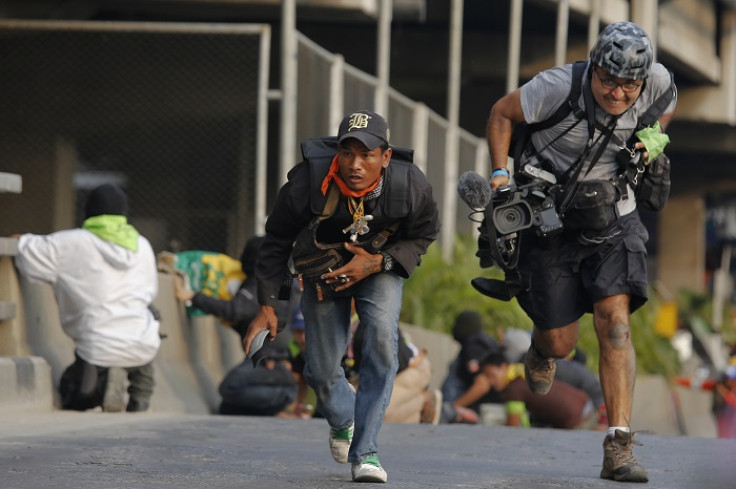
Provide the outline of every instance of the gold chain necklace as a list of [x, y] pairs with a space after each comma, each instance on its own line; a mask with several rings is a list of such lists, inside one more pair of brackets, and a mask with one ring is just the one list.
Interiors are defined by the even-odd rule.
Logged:
[[351, 214], [353, 218], [353, 223], [364, 216], [364, 197], [360, 197], [360, 199], [356, 201], [356, 199], [348, 195], [348, 209]]
[[353, 223], [345, 228], [343, 229], [343, 233], [350, 233], [350, 241], [356, 244], [358, 235], [363, 235], [370, 231], [370, 229], [367, 223], [373, 219], [373, 215], [365, 215], [364, 202], [364, 197], [360, 197], [358, 200], [348, 195], [347, 201], [348, 205], [348, 209], [353, 218]]

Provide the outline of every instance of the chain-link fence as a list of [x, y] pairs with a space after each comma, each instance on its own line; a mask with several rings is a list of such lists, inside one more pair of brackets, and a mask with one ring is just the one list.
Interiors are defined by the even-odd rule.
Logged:
[[[0, 171], [21, 174], [24, 188], [22, 195], [0, 195], [0, 235], [22, 232], [46, 233], [80, 225], [88, 191], [103, 182], [119, 182], [130, 196], [130, 220], [152, 242], [156, 251], [186, 249], [222, 252], [237, 257], [246, 239], [258, 230], [263, 218], [256, 204], [266, 192], [271, 203], [278, 184], [272, 176], [258, 188], [256, 165], [265, 166], [264, 153], [278, 154], [272, 139], [268, 150], [258, 147], [259, 131], [276, 130], [269, 117], [258, 112], [268, 94], [269, 52], [270, 36], [268, 27], [254, 25], [0, 21], [0, 52], [3, 74], [0, 78]], [[444, 118], [389, 88], [387, 116], [392, 127], [392, 143], [415, 149], [415, 163], [424, 170], [434, 188], [444, 227], [463, 233], [473, 230], [463, 203], [458, 204], [454, 185], [457, 173], [472, 169], [485, 174], [488, 163], [483, 142], [462, 130], [458, 131], [458, 156], [446, 157], [449, 126]], [[299, 35], [297, 140], [335, 133], [340, 119], [348, 111], [374, 107], [378, 91], [377, 79], [346, 64], [338, 57]]]
[[23, 193], [0, 195], [0, 235], [24, 232], [45, 233], [81, 225], [87, 193], [101, 182], [118, 182], [129, 193], [129, 220], [150, 240], [156, 249], [195, 249], [222, 252], [238, 257], [242, 246], [255, 229], [255, 172], [259, 97], [266, 97], [266, 87], [259, 87], [259, 73], [269, 67], [262, 46], [270, 37], [268, 27], [185, 24], [72, 22], [0, 22], [0, 166], [0, 170], [22, 175]]

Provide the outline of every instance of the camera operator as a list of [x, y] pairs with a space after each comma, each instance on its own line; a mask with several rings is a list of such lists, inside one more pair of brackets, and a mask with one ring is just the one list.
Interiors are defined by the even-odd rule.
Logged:
[[[630, 314], [647, 301], [646, 243], [648, 234], [638, 215], [633, 188], [626, 182], [615, 199], [613, 222], [600, 229], [572, 228], [561, 211], [564, 232], [545, 236], [531, 229], [524, 229], [518, 264], [524, 287], [517, 300], [534, 324], [533, 339], [525, 359], [526, 380], [533, 393], [546, 394], [553, 383], [557, 359], [566, 357], [574, 348], [578, 338], [579, 318], [585, 313], [592, 313], [600, 350], [599, 372], [609, 417], [609, 428], [603, 443], [604, 457], [600, 478], [629, 482], [647, 482], [648, 474], [632, 455], [634, 436], [630, 429], [636, 359], [630, 332]], [[584, 113], [571, 112], [557, 124], [530, 134], [534, 150], [544, 170], [555, 174], [559, 182], [613, 181], [624, 168], [617, 160], [621, 141], [630, 141], [640, 117], [668, 90], [675, 92], [668, 69], [653, 61], [652, 45], [647, 33], [631, 21], [608, 25], [597, 39], [582, 77], [582, 91], [578, 102]], [[567, 99], [571, 91], [573, 64], [542, 71], [526, 84], [498, 100], [491, 109], [487, 133], [493, 169], [489, 185], [494, 189], [508, 185], [511, 180], [506, 164], [514, 125], [523, 122], [531, 124], [550, 118]], [[672, 117], [676, 103], [676, 93], [658, 117], [661, 129], [665, 127]], [[644, 151], [643, 143], [635, 142], [628, 149]], [[645, 150], [641, 155], [646, 163], [649, 155]], [[573, 171], [579, 161], [581, 170]]]

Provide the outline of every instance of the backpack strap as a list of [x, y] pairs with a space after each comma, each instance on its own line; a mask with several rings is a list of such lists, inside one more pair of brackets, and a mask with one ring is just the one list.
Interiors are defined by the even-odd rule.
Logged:
[[329, 187], [327, 198], [323, 209], [320, 215], [315, 218], [317, 222], [327, 219], [333, 215], [337, 207], [340, 198], [340, 194], [339, 187], [333, 182]]
[[[514, 169], [515, 173], [519, 171], [518, 165], [524, 152], [531, 143], [531, 134], [537, 131], [550, 128], [560, 123], [572, 112], [575, 116], [576, 122], [557, 138], [561, 137], [575, 126], [586, 116], [586, 110], [580, 106], [578, 102], [583, 92], [586, 107], [594, 107], [591, 93], [590, 102], [583, 89], [582, 80], [589, 61], [576, 61], [572, 66], [571, 88], [567, 100], [560, 105], [552, 115], [545, 120], [530, 124], [519, 124], [515, 129], [515, 133], [512, 137], [512, 141], [516, 141], [513, 151]], [[595, 123], [594, 112], [589, 110], [588, 119], [589, 141], [593, 138], [595, 126], [591, 126], [591, 118]]]
[[536, 123], [528, 124], [528, 131], [534, 132], [552, 127], [566, 118], [571, 112], [575, 114], [576, 118], [582, 118], [586, 112], [578, 104], [582, 89], [582, 80], [588, 61], [577, 61], [572, 66], [572, 79], [571, 88], [566, 102], [559, 106], [557, 110], [548, 118], [542, 121]]
[[655, 101], [639, 119], [637, 126], [639, 129], [650, 126], [658, 120], [669, 106], [675, 96], [676, 91], [673, 73], [669, 72], [671, 83], [667, 90], [656, 99]]

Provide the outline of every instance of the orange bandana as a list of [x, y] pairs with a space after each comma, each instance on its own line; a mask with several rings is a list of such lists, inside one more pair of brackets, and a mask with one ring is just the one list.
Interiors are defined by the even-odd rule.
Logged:
[[339, 168], [338, 159], [338, 155], [335, 155], [332, 162], [328, 173], [322, 183], [321, 190], [324, 196], [326, 195], [331, 181], [334, 180], [338, 186], [342, 194], [356, 198], [362, 197], [376, 188], [380, 181], [380, 177], [369, 187], [361, 191], [355, 191], [351, 190], [338, 174]]

